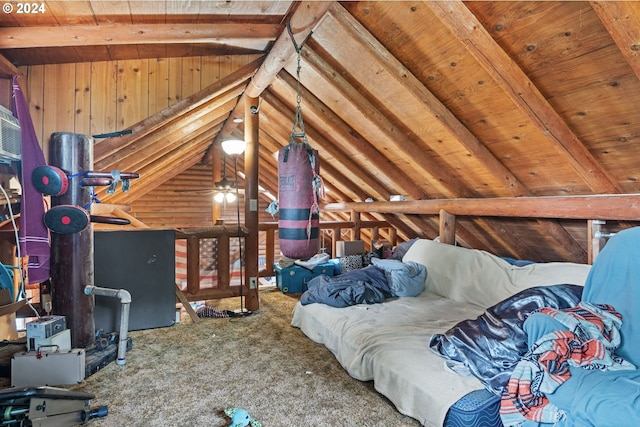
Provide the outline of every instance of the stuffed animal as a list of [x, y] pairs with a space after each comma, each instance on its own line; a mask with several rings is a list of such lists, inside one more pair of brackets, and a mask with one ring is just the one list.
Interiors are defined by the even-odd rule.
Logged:
[[231, 418], [231, 422], [230, 427], [245, 427], [251, 425], [251, 427], [262, 427], [260, 422], [252, 418], [246, 410], [241, 408], [229, 408], [224, 410], [225, 414]]

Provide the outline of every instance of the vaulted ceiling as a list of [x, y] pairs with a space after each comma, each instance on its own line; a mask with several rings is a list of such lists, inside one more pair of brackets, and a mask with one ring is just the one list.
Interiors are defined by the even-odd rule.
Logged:
[[[328, 191], [326, 202], [385, 200], [396, 194], [410, 200], [640, 193], [640, 3], [608, 1], [401, 2], [397, 1], [350, 2], [224, 1], [43, 1], [43, 9], [0, 14], [0, 70], [8, 75], [12, 67], [41, 64], [187, 56], [264, 54], [258, 59], [206, 89], [132, 127], [134, 133], [95, 143], [95, 164], [103, 169], [136, 165], [147, 181], [122, 200], [129, 203], [191, 165], [211, 161], [211, 147], [227, 136], [242, 136], [243, 126], [234, 125], [231, 119], [242, 114], [245, 96], [259, 97], [260, 185], [277, 194], [277, 161], [272, 154], [289, 141], [298, 93], [296, 46], [300, 47], [300, 96], [306, 134], [311, 145], [319, 151], [322, 177]], [[464, 244], [504, 255], [545, 261], [558, 260], [586, 261], [585, 221], [479, 218], [470, 216], [458, 221], [459, 238]], [[414, 214], [370, 214], [393, 222], [403, 237], [438, 235], [438, 217]], [[178, 132], [198, 122], [197, 131]]]

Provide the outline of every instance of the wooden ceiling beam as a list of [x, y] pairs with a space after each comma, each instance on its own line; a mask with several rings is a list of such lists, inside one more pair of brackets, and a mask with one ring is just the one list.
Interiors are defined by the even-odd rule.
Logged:
[[[361, 49], [369, 49], [375, 52], [376, 56], [388, 72], [391, 78], [397, 79], [407, 92], [418, 98], [420, 103], [424, 105], [425, 114], [430, 114], [446, 127], [452, 134], [494, 177], [503, 182], [508, 191], [515, 196], [531, 195], [530, 191], [468, 130], [442, 102], [438, 99], [402, 64], [341, 6], [336, 5], [330, 9], [329, 14], [348, 34], [345, 39], [357, 42]], [[382, 134], [390, 134], [390, 129], [396, 130], [396, 135], [390, 135], [389, 141], [397, 150], [404, 151], [407, 157], [427, 173], [452, 197], [478, 196], [473, 191], [465, 186], [463, 182], [453, 181], [439, 181], [435, 178], [441, 173], [441, 166], [416, 144], [407, 143], [396, 127], [381, 114], [370, 113], [376, 109], [365, 97], [347, 83], [336, 70], [323, 69], [322, 74], [332, 76], [333, 84], [340, 84], [340, 90], [361, 109], [369, 112], [363, 120], [378, 121], [377, 126]], [[499, 235], [493, 232], [496, 228], [495, 220], [484, 218], [477, 221], [489, 233], [505, 247], [518, 254], [526, 253], [526, 248], [520, 240], [507, 235]], [[544, 224], [555, 235], [564, 237], [561, 241], [562, 246], [570, 248], [576, 256], [583, 256], [584, 250], [569, 233], [556, 223]], [[304, 53], [306, 58], [314, 67], [321, 68], [321, 60], [306, 49]], [[471, 233], [465, 233], [464, 238], [469, 239]], [[413, 197], [417, 199], [424, 197]]]
[[333, 2], [312, 1], [314, 2], [301, 2], [291, 16], [289, 23], [290, 30], [282, 31], [259, 68], [250, 81], [245, 92], [225, 123], [222, 130], [215, 138], [211, 147], [205, 154], [203, 161], [208, 163], [211, 158], [211, 151], [223, 140], [230, 137], [240, 124], [233, 119], [244, 117], [244, 104], [246, 97], [258, 98], [261, 94], [271, 83], [275, 77], [282, 69], [284, 65], [296, 51], [295, 46], [301, 46], [321, 20]]
[[290, 32], [287, 30], [281, 32], [262, 65], [256, 73], [247, 88], [247, 96], [253, 98], [257, 98], [271, 83], [273, 79], [296, 52], [295, 46], [302, 46], [313, 30], [322, 20], [326, 12], [334, 2], [309, 1], [300, 3], [291, 17], [289, 24]]
[[166, 156], [175, 150], [179, 149], [185, 144], [195, 139], [199, 139], [202, 134], [208, 134], [212, 128], [218, 131], [225, 116], [224, 112], [213, 110], [199, 120], [183, 124], [181, 127], [175, 129], [170, 133], [155, 137], [146, 139], [142, 144], [136, 144], [135, 150], [124, 154], [119, 158], [117, 162], [109, 164], [112, 166], [98, 164], [101, 170], [109, 170], [115, 167], [123, 170], [135, 172], [145, 165], [156, 163], [165, 163], [165, 167], [167, 178], [172, 174], [172, 167], [171, 163], [166, 163], [167, 159]]
[[283, 31], [283, 26], [279, 24], [263, 24], [246, 22], [248, 23], [164, 24], [113, 24], [93, 25], [30, 27], [8, 27], [0, 28], [0, 49], [59, 47], [90, 46], [140, 45], [151, 44], [173, 44], [194, 43], [211, 44], [215, 43], [233, 44], [234, 40], [239, 41], [248, 39], [268, 43], [276, 39]]
[[640, 78], [640, 9], [636, 2], [613, 1], [592, 1], [590, 4], [618, 47], [621, 53], [634, 72], [637, 77]]
[[[212, 128], [198, 137], [192, 139], [178, 148], [166, 154], [162, 162], [155, 162], [147, 165], [137, 171], [141, 176], [132, 183], [132, 188], [135, 186], [136, 191], [123, 192], [119, 191], [110, 195], [104, 194], [105, 189], [101, 188], [98, 194], [100, 198], [109, 203], [130, 205], [136, 200], [163, 184], [166, 180], [175, 176], [194, 165], [198, 163], [204, 151], [209, 144], [212, 137], [220, 128]], [[167, 165], [171, 165], [169, 170]]]
[[0, 55], [0, 77], [3, 78], [10, 78], [14, 75], [18, 75], [20, 74], [15, 66], [8, 60], [2, 55]]
[[134, 157], [139, 158], [143, 150], [151, 147], [150, 154], [156, 152], [164, 146], [172, 144], [174, 140], [184, 135], [188, 135], [194, 132], [198, 132], [198, 128], [202, 127], [206, 128], [209, 126], [208, 119], [213, 113], [216, 118], [227, 115], [236, 99], [242, 94], [243, 87], [236, 87], [217, 98], [199, 106], [194, 110], [179, 116], [169, 121], [162, 127], [139, 137], [134, 143], [125, 145], [119, 150], [107, 156], [102, 156], [95, 155], [94, 163], [97, 167], [105, 169], [113, 165], [121, 165], [127, 158]]
[[[343, 27], [349, 31], [349, 40], [357, 40], [363, 48], [375, 51], [379, 60], [391, 76], [405, 87], [407, 92], [413, 95], [424, 108], [424, 114], [431, 116], [446, 128], [460, 144], [490, 172], [513, 196], [526, 195], [528, 190], [509, 169], [504, 166], [487, 148], [444, 104], [374, 37], [353, 18], [344, 8], [336, 6], [330, 10], [331, 14]], [[425, 171], [433, 176], [438, 176], [441, 167], [423, 153], [420, 157], [415, 157]], [[480, 196], [461, 184], [448, 182], [448, 191], [459, 197], [474, 197]], [[409, 144], [400, 144], [404, 146]], [[409, 153], [413, 157], [413, 153]]]
[[595, 193], [619, 193], [623, 190], [599, 162], [595, 159], [562, 118], [548, 102], [535, 85], [486, 30], [473, 13], [459, 0], [444, 1], [430, 1], [426, 3], [441, 21], [459, 40], [502, 89], [511, 100], [548, 139], [565, 158]]
[[[329, 127], [325, 128], [320, 132], [316, 131], [311, 121], [307, 120], [306, 129], [308, 137], [313, 141], [317, 147], [321, 147], [321, 154], [326, 153], [339, 163], [339, 168], [346, 171], [349, 178], [342, 174], [344, 187], [356, 181], [360, 181], [365, 184], [356, 189], [349, 189], [351, 193], [355, 194], [357, 198], [363, 201], [368, 197], [372, 197], [376, 199], [388, 200], [391, 192], [379, 183], [374, 175], [368, 172], [364, 166], [357, 163], [351, 158], [345, 155], [326, 135], [332, 135], [332, 139], [342, 140], [340, 134], [336, 134], [334, 129]], [[293, 112], [269, 91], [263, 93], [263, 98], [268, 106], [273, 109], [273, 113], [292, 113], [288, 116], [293, 118]], [[324, 161], [321, 166], [327, 163]]]
[[[416, 149], [407, 146], [412, 144], [401, 144], [403, 136], [395, 134], [389, 135], [396, 127], [354, 87], [316, 53], [308, 48], [303, 50], [303, 55], [305, 59], [305, 82], [313, 80], [312, 84], [318, 87], [330, 88], [344, 98], [345, 102], [333, 106], [331, 110], [344, 107], [340, 112], [341, 120], [358, 123], [360, 129], [353, 128], [355, 132], [363, 137], [355, 139], [350, 138], [342, 143], [359, 143], [357, 151], [379, 168], [379, 180], [385, 177], [388, 183], [385, 187], [393, 188], [395, 182], [395, 194], [405, 194], [414, 199], [421, 199], [427, 196], [424, 190], [400, 168], [388, 160], [376, 146], [366, 141], [369, 136], [364, 134], [363, 127], [368, 127], [378, 138], [369, 137], [389, 150], [393, 148], [404, 151], [408, 150], [418, 158], [427, 157], [424, 153], [420, 154]], [[350, 115], [349, 119], [345, 119], [345, 115]], [[288, 70], [289, 72], [295, 74], [294, 70]]]

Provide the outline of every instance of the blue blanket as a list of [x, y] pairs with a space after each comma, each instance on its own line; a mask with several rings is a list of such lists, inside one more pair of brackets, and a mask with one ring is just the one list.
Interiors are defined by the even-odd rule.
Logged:
[[[640, 370], [614, 371], [588, 370], [582, 367], [570, 366], [570, 377], [552, 393], [545, 394], [549, 402], [564, 412], [564, 417], [555, 424], [528, 421], [522, 424], [523, 427], [541, 426], [570, 427], [635, 427], [640, 425]], [[587, 278], [581, 300], [594, 304], [607, 304], [613, 306], [622, 317], [622, 323], [620, 329], [621, 343], [614, 353], [636, 366], [640, 365], [640, 286], [640, 226], [620, 232], [611, 238], [597, 258]], [[536, 314], [528, 318], [524, 326], [528, 334], [527, 338], [530, 345], [549, 333], [568, 328], [552, 317], [541, 314]]]
[[332, 277], [325, 275], [316, 276], [308, 282], [308, 289], [302, 295], [300, 300], [303, 305], [314, 303], [321, 303], [340, 308], [358, 304], [371, 304], [383, 302], [386, 298], [391, 297], [391, 291], [384, 270], [371, 265], [362, 269], [355, 270]]
[[527, 420], [554, 424], [566, 416], [565, 412], [548, 401], [546, 395], [551, 394], [571, 377], [570, 366], [581, 367], [593, 370], [635, 370], [635, 366], [614, 355], [614, 351], [620, 344], [619, 330], [622, 318], [610, 305], [593, 304], [583, 301], [577, 307], [563, 310], [544, 308], [537, 313], [554, 318], [564, 326], [560, 329], [545, 335], [536, 341], [515, 368], [501, 402], [501, 418], [505, 427], [518, 426]]

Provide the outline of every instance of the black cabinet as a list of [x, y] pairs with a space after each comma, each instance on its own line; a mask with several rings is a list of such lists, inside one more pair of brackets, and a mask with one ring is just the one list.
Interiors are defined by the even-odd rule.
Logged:
[[[113, 230], [94, 231], [94, 286], [117, 289], [126, 289], [131, 295], [132, 301], [130, 305], [129, 330], [138, 330], [170, 326], [174, 324], [176, 316], [175, 271], [175, 235], [173, 230], [153, 230], [142, 229], [125, 231]], [[101, 329], [105, 332], [119, 332], [121, 304], [119, 299], [95, 295], [94, 317], [96, 329]]]

